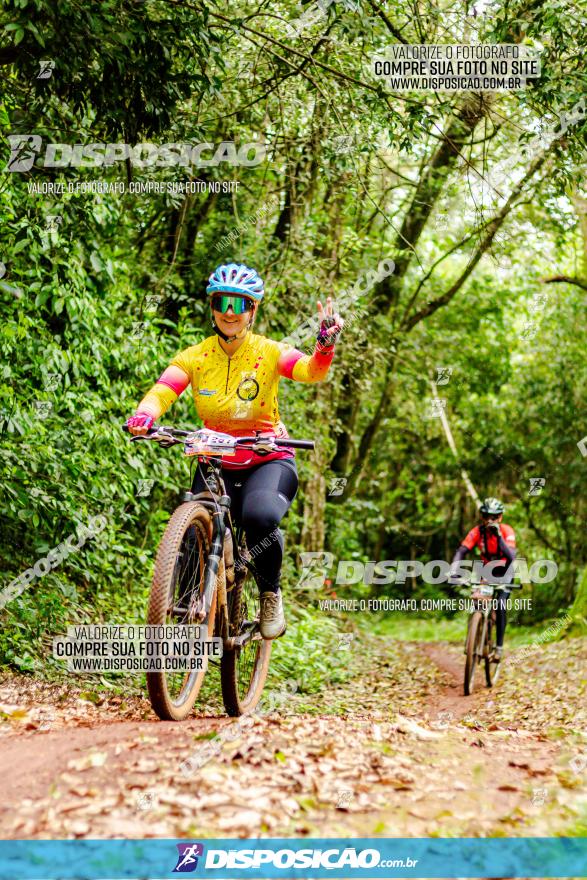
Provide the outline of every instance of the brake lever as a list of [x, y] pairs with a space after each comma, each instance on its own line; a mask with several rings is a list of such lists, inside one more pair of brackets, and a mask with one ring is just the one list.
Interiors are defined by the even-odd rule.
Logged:
[[253, 452], [260, 455], [267, 455], [279, 448], [269, 441], [256, 441], [252, 447]]
[[[144, 441], [149, 441], [158, 443], [161, 447], [166, 448], [176, 445], [179, 441], [175, 438], [171, 436], [165, 437], [165, 430], [160, 428], [155, 430], [151, 430], [148, 434], [142, 435], [135, 435], [130, 438], [131, 442], [143, 440]], [[162, 435], [160, 440], [157, 435]]]

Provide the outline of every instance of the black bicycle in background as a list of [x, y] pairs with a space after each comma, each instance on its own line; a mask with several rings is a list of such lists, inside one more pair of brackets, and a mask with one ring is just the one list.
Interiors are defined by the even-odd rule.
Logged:
[[470, 597], [472, 604], [464, 650], [466, 657], [464, 675], [464, 695], [468, 696], [472, 693], [475, 674], [478, 665], [483, 663], [485, 672], [486, 685], [491, 688], [497, 681], [501, 663], [495, 659], [496, 611], [496, 603], [503, 592], [523, 588], [518, 584], [495, 584], [482, 582], [470, 582]]
[[[260, 699], [267, 675], [272, 643], [261, 637], [259, 625], [259, 592], [255, 576], [255, 567], [246, 544], [244, 530], [234, 523], [230, 510], [231, 500], [226, 491], [221, 468], [223, 458], [235, 454], [236, 447], [243, 447], [261, 455], [286, 447], [310, 450], [314, 448], [314, 441], [262, 436], [258, 431], [254, 436], [240, 437], [204, 430], [189, 431], [155, 426], [144, 435], [132, 436], [132, 442], [149, 441], [164, 447], [183, 444], [186, 456], [196, 456], [209, 490], [198, 493], [186, 492], [183, 501], [171, 515], [158, 549], [150, 595], [147, 624], [151, 625], [174, 624], [199, 624], [207, 629], [207, 638], [222, 637], [223, 653], [220, 663], [222, 695], [226, 711], [231, 717], [252, 712]], [[203, 669], [190, 672], [147, 672], [147, 686], [151, 705], [160, 719], [180, 721], [188, 717], [199, 694], [207, 668], [207, 657]]]

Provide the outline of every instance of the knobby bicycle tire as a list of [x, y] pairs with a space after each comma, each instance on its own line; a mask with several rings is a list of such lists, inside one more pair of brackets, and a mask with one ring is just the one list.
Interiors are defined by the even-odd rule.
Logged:
[[493, 641], [493, 632], [495, 628], [494, 622], [491, 615], [488, 620], [487, 635], [487, 653], [485, 657], [485, 671], [486, 683], [488, 687], [492, 687], [497, 682], [499, 674], [501, 663], [492, 662], [490, 659], [494, 646]]
[[[261, 639], [248, 642], [244, 647], [224, 651], [221, 661], [221, 683], [223, 700], [227, 714], [232, 717], [236, 717], [253, 712], [261, 697], [267, 676], [272, 646], [271, 641]], [[247, 568], [236, 576], [234, 585], [229, 596], [229, 614], [230, 636], [236, 636], [240, 634], [243, 622], [254, 615], [254, 597], [258, 595], [258, 588], [252, 572]]]
[[[150, 596], [147, 622], [151, 625], [170, 623], [198, 623], [194, 620], [170, 618], [170, 602], [173, 610], [175, 595], [175, 581], [178, 580], [178, 594], [183, 589], [180, 580], [180, 552], [189, 530], [192, 526], [194, 530], [190, 536], [195, 543], [197, 555], [198, 587], [200, 594], [203, 589], [205, 567], [209, 555], [212, 532], [212, 522], [208, 510], [196, 502], [188, 502], [179, 506], [172, 514], [158, 549]], [[169, 672], [147, 672], [147, 686], [151, 705], [161, 720], [181, 721], [188, 717], [200, 691], [207, 668], [206, 659], [203, 670], [185, 673], [178, 698], [174, 699], [170, 691], [168, 681]], [[202, 624], [208, 627], [208, 639], [213, 637], [217, 597], [215, 588], [211, 606]], [[188, 606], [192, 589], [182, 596], [187, 599]], [[224, 575], [222, 562], [219, 577]], [[188, 564], [193, 564], [192, 560], [191, 555]]]
[[481, 653], [481, 643], [483, 628], [483, 614], [479, 611], [474, 611], [470, 617], [467, 641], [464, 680], [464, 694], [467, 696], [473, 692], [473, 683], [477, 662], [477, 658]]

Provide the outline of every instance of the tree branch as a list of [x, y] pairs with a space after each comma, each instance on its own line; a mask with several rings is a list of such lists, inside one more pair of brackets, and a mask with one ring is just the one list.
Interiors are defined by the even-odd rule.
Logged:
[[455, 251], [461, 248], [484, 229], [493, 221], [487, 221], [475, 229], [459, 241], [454, 244], [450, 249], [443, 254], [433, 263], [428, 271], [420, 281], [405, 308], [402, 318], [402, 322], [405, 320], [419, 295], [421, 288], [432, 275], [438, 265], [450, 256]]
[[587, 281], [573, 276], [558, 275], [548, 278], [543, 278], [539, 279], [540, 283], [546, 284], [549, 283], [568, 283], [579, 287], [582, 289], [587, 290]]
[[408, 43], [402, 36], [400, 31], [391, 21], [383, 9], [380, 8], [373, 0], [369, 0], [370, 5], [377, 14], [382, 19], [390, 33], [397, 39], [397, 41], [405, 45]]
[[394, 274], [386, 278], [378, 285], [373, 301], [374, 308], [381, 309], [394, 303], [394, 294], [406, 273], [413, 259], [417, 257], [416, 247], [436, 200], [444, 185], [447, 177], [459, 158], [470, 164], [462, 154], [462, 148], [467, 140], [487, 111], [488, 103], [484, 98], [470, 94], [461, 104], [455, 116], [442, 135], [442, 140], [430, 158], [424, 158], [422, 172], [408, 208], [404, 213], [402, 224], [391, 251], [394, 255], [396, 268]]
[[236, 22], [231, 19], [216, 12], [209, 12], [213, 17], [218, 18], [226, 22], [239, 25], [246, 31], [268, 41], [286, 51], [286, 53], [296, 55], [325, 70], [339, 78], [373, 92], [380, 94], [382, 90], [380, 86], [376, 86], [350, 76], [341, 71], [326, 64], [272, 37], [267, 34], [250, 27], [241, 22]]
[[546, 160], [551, 150], [538, 155], [531, 164], [525, 175], [513, 189], [504, 205], [488, 225], [486, 234], [461, 275], [442, 296], [430, 301], [423, 307], [409, 318], [403, 322], [400, 329], [407, 333], [416, 325], [442, 307], [449, 303], [461, 288], [492, 243], [495, 236], [529, 181], [542, 166]]
[[524, 506], [526, 513], [528, 525], [529, 525], [539, 539], [552, 551], [560, 555], [564, 554], [563, 548], [554, 546], [542, 531], [535, 523], [532, 517], [529, 503], [524, 498]]

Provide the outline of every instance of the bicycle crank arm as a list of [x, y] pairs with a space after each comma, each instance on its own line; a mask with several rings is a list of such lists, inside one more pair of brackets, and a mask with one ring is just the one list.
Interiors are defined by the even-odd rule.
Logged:
[[230, 637], [224, 640], [224, 648], [227, 650], [232, 650], [241, 648], [249, 642], [254, 640], [258, 640], [261, 638], [257, 623], [252, 628], [236, 637]]

